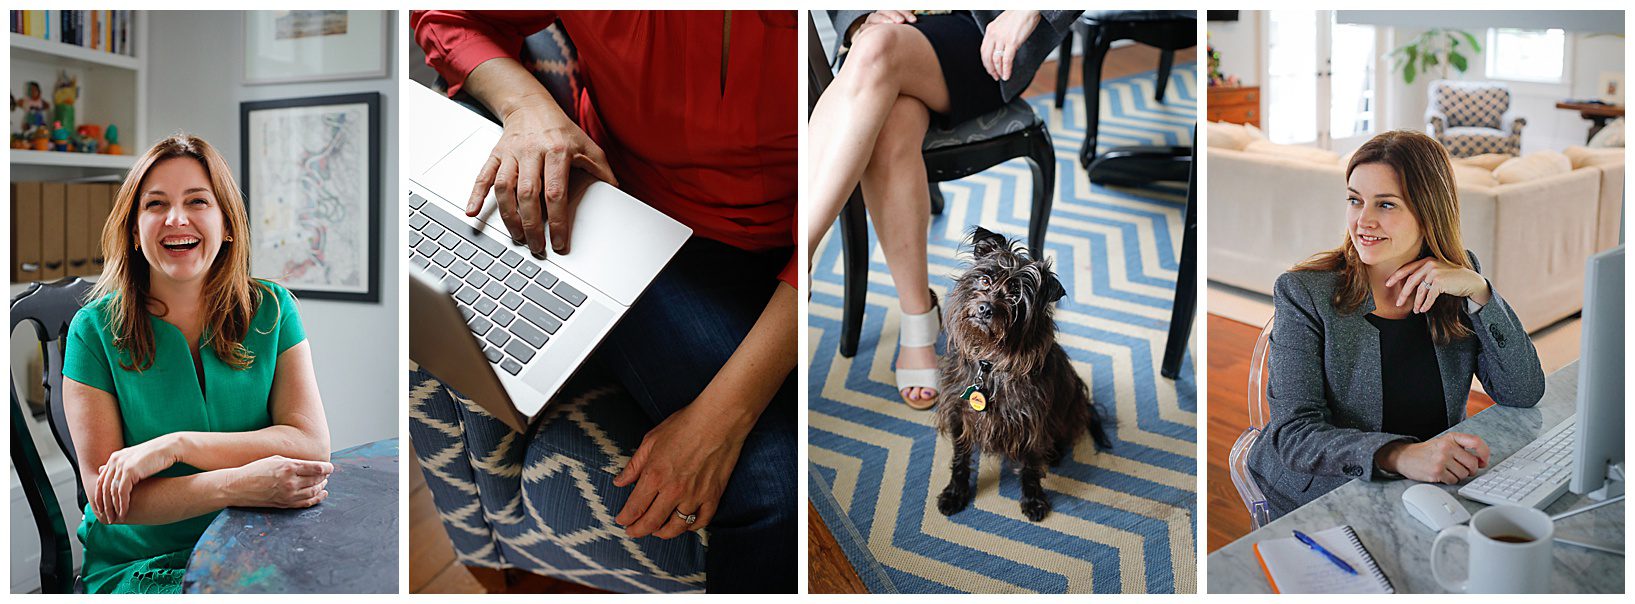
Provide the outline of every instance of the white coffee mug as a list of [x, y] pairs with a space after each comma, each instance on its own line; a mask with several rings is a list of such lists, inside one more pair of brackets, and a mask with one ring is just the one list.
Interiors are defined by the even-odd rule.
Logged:
[[[1545, 593], [1549, 591], [1553, 565], [1553, 524], [1549, 516], [1534, 508], [1511, 505], [1500, 505], [1486, 508], [1474, 513], [1469, 524], [1450, 527], [1441, 531], [1433, 543], [1431, 565], [1434, 578], [1443, 588], [1455, 593]], [[1444, 543], [1451, 539], [1464, 539], [1469, 545], [1468, 575], [1464, 581], [1451, 581], [1443, 575], [1441, 559]]]

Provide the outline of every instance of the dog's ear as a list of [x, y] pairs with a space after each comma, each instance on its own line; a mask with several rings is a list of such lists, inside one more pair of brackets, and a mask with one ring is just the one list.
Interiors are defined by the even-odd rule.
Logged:
[[974, 226], [971, 237], [974, 258], [982, 258], [994, 252], [1008, 249], [1008, 243], [1003, 236], [988, 230], [980, 226]]
[[1065, 297], [1066, 293], [1064, 288], [1053, 271], [1047, 270], [1044, 274], [1044, 278], [1040, 288], [1040, 295], [1041, 299], [1047, 302], [1054, 303]]

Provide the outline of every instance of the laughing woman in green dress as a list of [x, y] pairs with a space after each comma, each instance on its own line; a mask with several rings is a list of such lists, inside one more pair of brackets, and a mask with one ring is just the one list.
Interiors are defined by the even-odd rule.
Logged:
[[305, 336], [293, 297], [282, 286], [249, 277], [247, 217], [244, 202], [224, 160], [206, 141], [178, 134], [158, 143], [138, 160], [120, 190], [101, 238], [107, 263], [89, 302], [72, 321], [64, 367], [64, 401], [88, 502], [78, 536], [86, 551], [81, 576], [87, 592], [177, 592], [194, 544], [221, 509], [230, 506], [302, 508], [316, 505], [327, 496], [329, 435]]

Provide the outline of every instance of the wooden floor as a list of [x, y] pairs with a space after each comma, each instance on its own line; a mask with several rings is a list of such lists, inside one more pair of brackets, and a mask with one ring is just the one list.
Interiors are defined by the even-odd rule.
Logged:
[[518, 571], [479, 570], [481, 577], [475, 576], [463, 565], [456, 561], [455, 552], [443, 526], [415, 455], [411, 454], [410, 514], [410, 594], [470, 594], [493, 593], [531, 594], [582, 593], [607, 593], [578, 584]]
[[[834, 538], [814, 508], [809, 504], [808, 562], [809, 566], [809, 593], [863, 593], [867, 590], [845, 557]], [[1112, 49], [1104, 59], [1102, 79], [1114, 79], [1157, 69], [1161, 52], [1144, 44]], [[1046, 61], [1036, 73], [1033, 81], [1023, 93], [1024, 97], [1045, 94], [1054, 94], [1057, 65], [1056, 61]], [[1197, 60], [1195, 48], [1176, 51], [1175, 64], [1183, 64]], [[1082, 86], [1081, 61], [1074, 60], [1068, 87]]]
[[[1206, 479], [1208, 552], [1212, 552], [1247, 534], [1252, 528], [1247, 514], [1231, 480], [1227, 465], [1228, 455], [1232, 446], [1249, 422], [1247, 404], [1249, 361], [1261, 328], [1213, 315], [1207, 315], [1208, 362]], [[1479, 392], [1472, 391], [1466, 414], [1472, 415], [1493, 405], [1493, 401]]]

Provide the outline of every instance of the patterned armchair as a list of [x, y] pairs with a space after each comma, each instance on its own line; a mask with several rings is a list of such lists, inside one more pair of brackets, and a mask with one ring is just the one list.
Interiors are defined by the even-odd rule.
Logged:
[[[631, 396], [592, 362], [583, 366], [526, 434], [519, 434], [429, 374], [415, 369], [409, 373], [410, 437], [443, 524], [462, 565], [501, 570], [516, 569], [616, 592], [700, 592], [704, 589], [706, 532], [694, 532], [666, 541], [653, 536], [631, 540], [613, 520], [630, 492], [611, 484], [652, 425]], [[520, 59], [571, 117], [579, 85], [576, 52], [558, 24], [525, 39]], [[456, 99], [487, 116], [481, 104], [461, 93]], [[441, 81], [429, 85], [444, 91]]]
[[1519, 155], [1521, 133], [1526, 124], [1525, 118], [1510, 115], [1511, 95], [1507, 86], [1493, 82], [1468, 82], [1437, 80], [1431, 82], [1429, 88], [1430, 103], [1426, 113], [1427, 132], [1444, 146], [1452, 157], [1466, 157], [1490, 153]]

